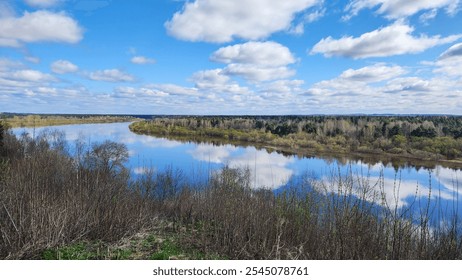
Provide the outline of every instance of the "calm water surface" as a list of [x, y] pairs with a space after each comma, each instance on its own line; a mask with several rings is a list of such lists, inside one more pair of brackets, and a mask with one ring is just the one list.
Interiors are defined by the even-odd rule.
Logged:
[[[242, 147], [231, 145], [224, 145], [218, 146], [210, 144], [188, 143], [149, 136], [133, 134], [128, 128], [129, 123], [116, 123], [112, 124], [91, 124], [58, 126], [32, 129], [28, 128], [17, 128], [12, 131], [17, 135], [28, 133], [36, 136], [46, 130], [51, 131], [56, 130], [63, 131], [70, 144], [79, 139], [89, 143], [100, 142], [108, 140], [126, 144], [130, 155], [128, 166], [135, 177], [150, 168], [161, 171], [167, 168], [177, 168], [182, 169], [187, 178], [201, 178], [227, 165], [231, 167], [246, 167], [250, 169], [254, 188], [264, 187], [279, 191], [286, 189], [292, 183], [308, 176], [322, 182], [332, 182], [331, 178], [333, 174], [354, 174], [356, 178], [366, 179], [373, 185], [378, 182], [375, 187], [377, 191], [384, 191], [387, 202], [390, 206], [406, 207], [412, 204], [426, 205], [430, 196], [432, 205], [438, 209], [435, 213], [447, 215], [451, 213], [462, 211], [462, 202], [459, 202], [459, 179], [462, 184], [462, 171], [438, 166], [431, 169], [408, 167], [399, 169], [379, 162], [375, 164], [366, 164], [357, 160], [310, 158], [302, 158], [295, 156], [288, 156], [280, 153], [257, 149], [253, 147]], [[338, 191], [334, 185], [332, 192]]]

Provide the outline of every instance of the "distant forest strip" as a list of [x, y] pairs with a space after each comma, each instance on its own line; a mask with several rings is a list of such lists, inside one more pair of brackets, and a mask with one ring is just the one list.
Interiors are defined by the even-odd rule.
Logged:
[[136, 122], [130, 125], [130, 129], [136, 133], [160, 136], [175, 136], [188, 137], [192, 140], [199, 138], [211, 138], [235, 141], [243, 141], [262, 144], [267, 146], [319, 152], [375, 154], [383, 154], [427, 160], [449, 160], [457, 162], [462, 159], [462, 117], [456, 116], [239, 116], [199, 116], [179, 117], [157, 117], [147, 121]]
[[49, 126], [60, 125], [73, 124], [96, 123], [103, 123], [122, 122], [126, 122], [136, 120], [136, 118], [129, 116], [120, 116], [98, 115], [27, 115], [5, 114], [0, 114], [0, 118], [1, 118], [7, 123], [9, 127], [34, 127]]

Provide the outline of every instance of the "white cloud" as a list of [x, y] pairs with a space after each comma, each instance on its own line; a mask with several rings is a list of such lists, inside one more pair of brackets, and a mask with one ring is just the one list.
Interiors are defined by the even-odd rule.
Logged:
[[441, 55], [439, 59], [442, 60], [448, 59], [456, 57], [462, 57], [462, 43], [459, 43], [452, 46], [446, 51]]
[[138, 97], [144, 97], [148, 96], [153, 97], [162, 97], [169, 96], [169, 94], [165, 92], [150, 88], [146, 87], [137, 88], [131, 87], [118, 87], [114, 90], [116, 98], [117, 97], [125, 97], [129, 98]]
[[[417, 113], [448, 113], [457, 114], [462, 104], [460, 97], [462, 93], [462, 81], [452, 78], [446, 72], [442, 75], [425, 78], [414, 76], [419, 70], [412, 73], [400, 66], [394, 65], [377, 64], [357, 69], [348, 69], [335, 78], [316, 83], [310, 88], [301, 94], [306, 97], [304, 103], [315, 107], [322, 112], [334, 110], [338, 113], [400, 113], [404, 114]], [[437, 62], [430, 65], [436, 67], [435, 73], [441, 67]], [[454, 64], [454, 71], [458, 68]], [[458, 73], [462, 74], [460, 69]]]
[[52, 94], [54, 95], [58, 93], [58, 89], [50, 87], [39, 87], [35, 89], [37, 90], [36, 91], [41, 94]]
[[152, 88], [164, 93], [168, 93], [170, 95], [174, 95], [193, 96], [197, 96], [199, 91], [195, 88], [189, 88], [180, 86], [173, 84], [160, 84], [158, 85], [153, 85], [149, 87]]
[[180, 39], [191, 41], [224, 42], [228, 42], [237, 37], [250, 40], [256, 40], [265, 38], [275, 32], [288, 30], [295, 15], [296, 14], [316, 5], [322, 1], [318, 0], [293, 0], [289, 1], [271, 0], [197, 0], [186, 2], [182, 10], [174, 15], [172, 19], [165, 24], [169, 34]]
[[18, 18], [14, 17], [6, 17], [0, 19], [0, 46], [13, 47], [20, 47], [23, 43], [42, 42], [53, 42], [76, 43], [82, 39], [83, 35], [83, 31], [76, 21], [63, 12], [57, 13], [46, 11], [37, 11], [35, 12], [25, 12], [23, 16]]
[[133, 58], [132, 56], [131, 62], [135, 64], [152, 64], [156, 63], [156, 60], [151, 58], [149, 58], [142, 56], [134, 56]]
[[260, 91], [267, 93], [287, 93], [289, 94], [302, 91], [301, 87], [304, 83], [304, 81], [302, 80], [279, 80], [265, 85], [263, 85], [263, 89]]
[[349, 69], [343, 72], [340, 76], [340, 78], [353, 81], [363, 82], [370, 83], [384, 81], [404, 74], [408, 71], [399, 66], [388, 66], [384, 64], [376, 64], [376, 65], [364, 67], [359, 69], [353, 70], [355, 69]]
[[297, 61], [288, 48], [276, 42], [250, 42], [242, 44], [238, 44], [221, 48], [211, 55], [211, 61], [229, 64], [219, 73], [222, 75], [235, 76], [239, 76], [251, 82], [257, 82], [273, 80], [284, 79], [294, 75], [295, 71], [286, 66]]
[[12, 72], [8, 77], [12, 80], [18, 81], [35, 82], [49, 82], [57, 80], [51, 75], [34, 70], [27, 69], [25, 70], [20, 70]]
[[258, 65], [267, 66], [279, 66], [291, 64], [295, 62], [295, 58], [287, 47], [275, 42], [267, 41], [269, 42], [250, 42], [242, 44], [238, 44], [221, 48], [211, 55], [211, 60], [214, 61], [229, 64], [233, 63]]
[[14, 9], [9, 2], [10, 1], [3, 1], [1, 2], [0, 3], [0, 18], [10, 17], [14, 17], [15, 13]]
[[448, 14], [453, 14], [457, 12], [459, 0], [415, 0], [411, 1], [393, 0], [352, 0], [348, 5], [346, 9], [349, 14], [345, 18], [347, 19], [358, 14], [362, 9], [371, 9], [379, 6], [377, 13], [384, 15], [388, 18], [394, 19], [406, 17], [413, 15], [421, 11], [435, 10], [445, 8]]
[[424, 80], [418, 77], [401, 77], [403, 78], [398, 78], [391, 81], [384, 87], [383, 91], [391, 93], [398, 93], [402, 94], [406, 92], [428, 92], [437, 91], [441, 87], [436, 87], [435, 81], [432, 82], [428, 80]]
[[459, 43], [452, 46], [442, 54], [441, 54], [439, 58], [433, 65], [438, 67], [433, 71], [436, 73], [441, 73], [453, 77], [458, 77], [456, 76], [462, 77], [462, 43]]
[[307, 14], [304, 18], [306, 23], [311, 23], [316, 21], [323, 17], [325, 15], [326, 9], [322, 8], [324, 9], [319, 9], [311, 13]]
[[196, 72], [192, 77], [192, 80], [195, 82], [196, 86], [200, 88], [207, 87], [207, 85], [222, 85], [228, 83], [230, 79], [228, 76], [222, 74], [222, 69], [215, 69], [211, 70], [208, 70]]
[[430, 20], [435, 18], [437, 16], [438, 12], [438, 10], [436, 9], [434, 9], [422, 14], [419, 18], [420, 21], [425, 24]]
[[73, 73], [78, 71], [79, 70], [78, 66], [77, 66], [70, 62], [65, 60], [59, 60], [52, 63], [51, 68], [54, 73], [60, 74]]
[[251, 91], [246, 87], [241, 87], [238, 83], [231, 81], [230, 77], [226, 75], [222, 69], [215, 69], [211, 70], [208, 70], [196, 72], [192, 77], [191, 80], [195, 83], [195, 87], [199, 90], [204, 93], [219, 93], [236, 94], [240, 95], [243, 94], [247, 94]]
[[108, 69], [106, 70], [101, 70], [93, 72], [92, 72], [87, 75], [89, 79], [97, 81], [114, 82], [131, 82], [135, 81], [135, 77], [132, 76], [117, 69]]
[[217, 93], [246, 94], [250, 92], [247, 87], [242, 87], [237, 83], [231, 80], [229, 76], [227, 76], [223, 69], [214, 69], [212, 70], [208, 70], [196, 72], [191, 79], [195, 84], [196, 88], [204, 93]]
[[33, 7], [45, 8], [54, 6], [63, 1], [64, 0], [24, 0], [26, 3], [27, 4]]
[[436, 46], [453, 42], [462, 37], [462, 35], [455, 35], [442, 38], [438, 36], [429, 37], [425, 35], [421, 35], [418, 37], [411, 36], [414, 28], [399, 22], [397, 22], [392, 25], [369, 32], [364, 34], [359, 37], [343, 37], [340, 39], [334, 39], [330, 36], [321, 40], [311, 49], [311, 54], [320, 53], [327, 57], [336, 56], [350, 57], [355, 59], [373, 57], [384, 57], [396, 55], [409, 54], [422, 52], [429, 48]]
[[223, 73], [227, 75], [234, 76], [240, 76], [251, 82], [256, 83], [266, 81], [276, 80], [281, 79], [285, 79], [295, 75], [295, 71], [285, 66], [277, 67], [263, 67], [258, 65], [246, 64], [231, 64], [223, 69]]
[[300, 23], [290, 28], [288, 32], [291, 34], [299, 35], [303, 34], [305, 29], [304, 28], [304, 23], [302, 23], [304, 22]]
[[25, 65], [19, 62], [6, 59], [0, 59], [0, 93], [6, 94], [11, 93], [23, 93], [31, 95], [35, 95], [34, 91], [44, 91], [41, 89], [47, 88], [50, 83], [59, 81], [52, 75], [35, 70], [25, 68]]
[[12, 59], [4, 58], [0, 57], [0, 72], [7, 71], [11, 69], [16, 69], [23, 68], [24, 66], [24, 64], [18, 61], [10, 60]]

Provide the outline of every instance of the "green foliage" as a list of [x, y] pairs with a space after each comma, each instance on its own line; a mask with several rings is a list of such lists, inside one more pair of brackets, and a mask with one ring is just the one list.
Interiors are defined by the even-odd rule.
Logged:
[[150, 259], [153, 260], [168, 260], [172, 258], [176, 258], [182, 254], [182, 253], [179, 247], [175, 244], [168, 240], [167, 240], [162, 243], [162, 244], [158, 252], [155, 253], [151, 255]]
[[92, 243], [88, 242], [80, 242], [70, 245], [61, 247], [54, 249], [47, 249], [42, 253], [41, 258], [45, 260], [109, 260], [124, 260], [131, 259], [133, 252], [129, 249], [115, 248], [111, 248], [110, 246], [97, 242]]
[[397, 148], [401, 148], [405, 146], [407, 142], [407, 138], [405, 136], [401, 135], [396, 135], [392, 137], [392, 141], [393, 145], [397, 147]]
[[437, 134], [434, 128], [424, 128], [421, 124], [419, 127], [411, 132], [410, 135], [416, 137], [420, 137], [433, 138], [437, 136]]

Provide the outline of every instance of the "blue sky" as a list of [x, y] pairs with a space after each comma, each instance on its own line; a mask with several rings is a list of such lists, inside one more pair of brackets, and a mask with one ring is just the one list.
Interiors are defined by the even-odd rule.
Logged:
[[276, 0], [133, 0], [0, 0], [0, 112], [45, 113], [154, 114], [357, 114], [389, 113], [404, 114], [460, 114], [462, 107], [462, 14], [460, 0], [345, 0], [341, 1], [305, 0], [280, 1]]

